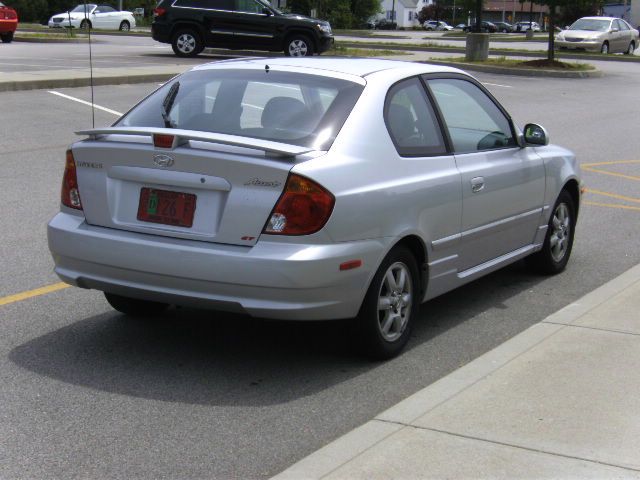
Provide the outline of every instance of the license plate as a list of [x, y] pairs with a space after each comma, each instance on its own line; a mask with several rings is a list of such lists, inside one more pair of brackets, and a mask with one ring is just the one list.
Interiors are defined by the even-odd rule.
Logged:
[[192, 227], [196, 203], [196, 195], [192, 194], [148, 188], [141, 189], [137, 219], [142, 221], [184, 227], [188, 228]]

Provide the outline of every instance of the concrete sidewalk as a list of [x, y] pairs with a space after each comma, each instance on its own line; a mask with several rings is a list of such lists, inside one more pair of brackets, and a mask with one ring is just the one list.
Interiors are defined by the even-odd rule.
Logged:
[[640, 269], [639, 265], [477, 359], [384, 412], [374, 419], [307, 457], [275, 477], [279, 480], [321, 478], [375, 479], [424, 478], [640, 478]]

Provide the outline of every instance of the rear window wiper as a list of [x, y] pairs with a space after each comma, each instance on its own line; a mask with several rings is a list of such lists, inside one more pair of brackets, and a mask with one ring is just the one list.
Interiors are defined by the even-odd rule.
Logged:
[[179, 90], [180, 86], [180, 82], [175, 82], [170, 88], [168, 93], [164, 99], [162, 105], [162, 116], [166, 128], [175, 128], [175, 125], [172, 121], [170, 117], [170, 113]]

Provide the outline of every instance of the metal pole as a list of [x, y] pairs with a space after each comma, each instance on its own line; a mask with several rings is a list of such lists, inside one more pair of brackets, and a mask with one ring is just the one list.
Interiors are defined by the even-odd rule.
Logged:
[[452, 20], [452, 24], [455, 25], [456, 6], [456, 0], [453, 0], [453, 11]]
[[392, 3], [391, 21], [394, 22], [395, 22], [395, 0], [393, 0]]
[[506, 4], [506, 0], [503, 0], [502, 20], [502, 22], [505, 22]]

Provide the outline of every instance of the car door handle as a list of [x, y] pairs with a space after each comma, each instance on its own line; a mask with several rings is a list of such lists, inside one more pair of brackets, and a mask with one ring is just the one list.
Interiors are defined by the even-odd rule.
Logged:
[[475, 177], [471, 179], [471, 188], [473, 193], [477, 193], [481, 192], [484, 188], [485, 186], [484, 177]]

